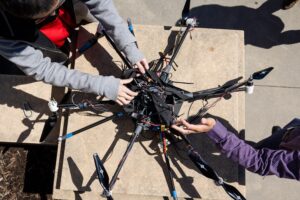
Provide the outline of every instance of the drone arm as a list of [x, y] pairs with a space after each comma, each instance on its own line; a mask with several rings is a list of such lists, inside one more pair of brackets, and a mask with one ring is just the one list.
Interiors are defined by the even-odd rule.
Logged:
[[185, 31], [184, 31], [183, 35], [176, 48], [170, 60], [169, 64], [172, 65], [182, 45], [188, 33], [193, 26], [191, 25], [193, 24], [188, 24], [188, 25]]
[[168, 64], [162, 72], [161, 77], [161, 79], [162, 81], [167, 83], [169, 80], [169, 74], [172, 68], [173, 63], [183, 43], [188, 33], [193, 26], [192, 24], [188, 24], [188, 25], [183, 34], [178, 44], [175, 49], [173, 54]]
[[165, 162], [168, 172], [169, 184], [170, 182], [171, 195], [173, 198], [173, 200], [178, 200], [177, 194], [174, 182], [172, 171], [170, 163], [170, 161], [167, 151], [167, 149], [166, 136], [164, 131], [161, 131], [160, 137], [161, 135], [161, 141], [163, 145], [163, 152], [165, 160]]
[[246, 85], [250, 81], [248, 80], [245, 81], [240, 83], [236, 83], [230, 86], [225, 85], [214, 88], [203, 90], [195, 92], [189, 92], [182, 89], [169, 84], [167, 84], [166, 88], [165, 88], [167, 92], [169, 92], [176, 96], [180, 99], [184, 101], [188, 101], [191, 102], [197, 100], [214, 98], [219, 97], [227, 93], [229, 93], [233, 92], [237, 90], [240, 91], [245, 91], [239, 89], [241, 86]]
[[109, 187], [110, 192], [113, 189], [114, 185], [115, 184], [119, 174], [130, 152], [135, 142], [139, 136], [143, 129], [143, 125], [142, 124], [138, 124], [132, 137], [122, 158], [119, 163], [117, 168], [112, 178]]
[[[205, 90], [194, 92], [191, 94], [192, 98], [185, 99], [190, 102], [197, 100], [215, 98], [225, 96], [223, 95], [231, 93], [233, 92], [248, 91], [247, 89], [251, 88], [253, 91], [253, 84], [249, 85], [247, 84], [252, 83], [252, 82], [248, 80], [242, 81], [244, 82], [233, 84], [232, 86], [226, 87], [222, 86], [215, 88]], [[242, 87], [242, 86], [246, 86], [247, 87]], [[250, 91], [249, 93], [251, 93]]]
[[115, 118], [124, 116], [124, 114], [122, 113], [117, 113], [115, 114], [100, 120], [96, 122], [86, 126], [77, 130], [66, 134], [67, 135], [60, 136], [58, 137], [58, 141], [60, 141], [68, 139], [72, 137], [89, 129], [93, 128], [106, 122], [114, 119]]

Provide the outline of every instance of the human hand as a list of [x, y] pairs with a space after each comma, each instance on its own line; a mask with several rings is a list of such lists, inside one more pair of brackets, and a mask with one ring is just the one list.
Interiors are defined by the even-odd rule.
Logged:
[[147, 61], [144, 57], [143, 59], [139, 61], [136, 63], [135, 62], [134, 68], [138, 68], [141, 73], [144, 74], [146, 71], [147, 70], [149, 69], [149, 66]]
[[125, 85], [128, 84], [134, 80], [131, 78], [129, 79], [124, 79], [120, 81], [120, 83], [117, 97], [116, 102], [120, 105], [126, 105], [130, 103], [130, 101], [134, 99], [134, 97], [138, 95], [138, 93], [136, 92], [134, 92], [127, 88]]
[[[183, 134], [200, 133], [207, 132], [211, 130], [214, 126], [216, 123], [216, 121], [214, 119], [210, 118], [202, 118], [201, 121], [201, 123], [196, 125], [188, 123], [186, 120], [182, 119], [178, 120], [173, 126], [172, 124], [172, 128], [182, 133]], [[184, 126], [179, 126], [182, 125]]]

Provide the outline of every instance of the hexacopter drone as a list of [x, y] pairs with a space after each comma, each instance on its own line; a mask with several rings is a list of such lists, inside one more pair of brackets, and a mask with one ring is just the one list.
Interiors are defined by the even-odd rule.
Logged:
[[[107, 199], [112, 200], [112, 190], [115, 184], [119, 174], [135, 142], [143, 130], [150, 130], [160, 135], [162, 142], [162, 147], [165, 160], [169, 175], [171, 195], [173, 199], [177, 199], [177, 195], [175, 187], [171, 168], [167, 151], [167, 137], [170, 141], [175, 139], [186, 142], [187, 152], [189, 157], [203, 175], [215, 181], [216, 185], [222, 186], [229, 196], [236, 200], [245, 200], [245, 197], [234, 187], [226, 183], [202, 158], [199, 153], [195, 150], [186, 136], [172, 129], [171, 126], [177, 118], [181, 106], [184, 101], [191, 102], [199, 100], [217, 99], [211, 104], [206, 104], [199, 110], [197, 114], [187, 121], [192, 122], [204, 116], [210, 108], [223, 98], [228, 99], [231, 97], [231, 93], [243, 91], [250, 94], [253, 92], [254, 87], [253, 80], [261, 80], [274, 68], [270, 67], [254, 73], [247, 79], [241, 82], [242, 77], [231, 80], [219, 87], [193, 92], [189, 92], [177, 87], [173, 85], [170, 79], [170, 72], [173, 67], [174, 61], [189, 31], [196, 26], [196, 19], [189, 16], [190, 0], [186, 0], [184, 8], [182, 12], [181, 25], [186, 25], [185, 31], [181, 31], [179, 40], [173, 50], [173, 54], [166, 66], [163, 65], [164, 55], [155, 63], [150, 64], [150, 69], [143, 75], [137, 76], [137, 70], [133, 68], [124, 55], [119, 51], [111, 38], [106, 33], [103, 29], [102, 33], [114, 48], [125, 64], [126, 68], [123, 71], [123, 78], [133, 78], [133, 82], [128, 87], [130, 89], [139, 93], [136, 97], [130, 104], [123, 107], [124, 112], [120, 112], [74, 132], [59, 137], [59, 141], [67, 139], [88, 129], [113, 119], [117, 116], [121, 116], [125, 114], [131, 116], [136, 125], [135, 130], [113, 176], [109, 182], [109, 177], [101, 160], [97, 154], [93, 155], [98, 176], [100, 183], [104, 190], [103, 194]], [[49, 104], [50, 109], [53, 113], [57, 112], [59, 108], [69, 108], [83, 109], [92, 106], [87, 102], [76, 104], [63, 104], [57, 105], [56, 101], [50, 101]], [[98, 101], [97, 105], [111, 104], [111, 101]]]

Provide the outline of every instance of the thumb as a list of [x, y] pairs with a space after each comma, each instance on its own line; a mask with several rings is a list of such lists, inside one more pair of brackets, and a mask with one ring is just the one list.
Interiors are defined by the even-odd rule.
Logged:
[[123, 79], [121, 80], [121, 84], [127, 84], [133, 81], [133, 78], [128, 78], [130, 79]]
[[201, 121], [202, 124], [207, 125], [208, 124], [208, 120], [206, 118], [202, 118]]

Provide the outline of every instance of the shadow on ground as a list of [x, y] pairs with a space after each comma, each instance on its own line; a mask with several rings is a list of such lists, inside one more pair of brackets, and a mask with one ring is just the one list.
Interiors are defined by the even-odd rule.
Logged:
[[300, 30], [288, 30], [284, 31], [284, 24], [282, 20], [278, 17], [273, 13], [281, 9], [282, 4], [282, 0], [268, 0], [256, 9], [244, 6], [239, 6], [229, 7], [218, 5], [205, 5], [197, 7], [191, 9], [190, 16], [198, 19], [199, 24], [198, 26], [202, 28], [209, 28], [226, 29], [243, 30], [245, 33], [245, 44], [249, 44], [255, 46], [263, 48], [271, 48], [274, 46], [285, 44], [292, 44], [300, 42]]

